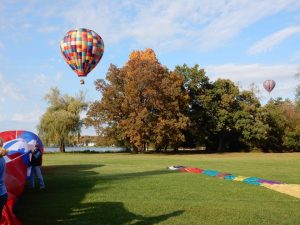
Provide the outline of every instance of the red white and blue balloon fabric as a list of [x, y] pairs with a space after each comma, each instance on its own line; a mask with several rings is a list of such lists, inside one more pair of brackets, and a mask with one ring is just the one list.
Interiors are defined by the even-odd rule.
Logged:
[[263, 83], [263, 85], [266, 91], [270, 92], [269, 93], [273, 90], [276, 85], [276, 82], [273, 80], [265, 80]]
[[35, 134], [29, 131], [24, 131], [20, 130], [22, 131], [8, 131], [2, 132], [0, 133], [0, 137], [3, 141], [4, 143], [3, 147], [7, 150], [8, 150], [8, 153], [6, 157], [6, 160], [11, 160], [21, 155], [23, 156], [24, 163], [28, 163], [28, 155], [29, 150], [33, 150], [35, 144], [38, 144], [43, 154], [44, 148], [42, 142], [39, 137]]
[[74, 71], [80, 77], [85, 77], [92, 70], [93, 70], [98, 63], [101, 59], [103, 55], [104, 51], [104, 43], [102, 39], [95, 31], [83, 28], [78, 28], [80, 29], [76, 29], [68, 31], [61, 41], [60, 46], [61, 51], [67, 63]]
[[21, 223], [16, 217], [13, 212], [13, 208], [18, 198], [22, 193], [25, 185], [28, 174], [28, 166], [30, 154], [29, 150], [33, 149], [34, 145], [37, 143], [43, 153], [44, 149], [42, 142], [39, 137], [35, 134], [31, 132], [27, 131], [21, 131], [15, 130], [13, 131], [8, 131], [0, 132], [0, 137], [4, 142], [3, 147], [8, 151], [8, 155], [4, 156], [6, 163], [6, 171], [5, 182], [8, 193], [8, 200], [3, 210], [2, 216], [0, 221], [0, 225], [21, 225]]

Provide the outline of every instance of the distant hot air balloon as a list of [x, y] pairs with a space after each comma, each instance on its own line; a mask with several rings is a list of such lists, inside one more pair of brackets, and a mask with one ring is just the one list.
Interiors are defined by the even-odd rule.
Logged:
[[[79, 77], [85, 77], [98, 63], [101, 59], [103, 55], [104, 49], [104, 44], [102, 39], [97, 33], [92, 30], [87, 29], [83, 28], [71, 30], [66, 34], [62, 40], [60, 45], [61, 51], [68, 65], [76, 72]], [[81, 84], [84, 84], [84, 80], [80, 80]]]
[[276, 84], [277, 83], [273, 80], [265, 80], [263, 83], [263, 85], [266, 91], [268, 91], [270, 93], [274, 88]]

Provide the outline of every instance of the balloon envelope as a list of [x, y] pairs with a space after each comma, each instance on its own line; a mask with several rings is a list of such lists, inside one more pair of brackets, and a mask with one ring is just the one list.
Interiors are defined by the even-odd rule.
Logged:
[[266, 91], [268, 91], [270, 93], [274, 88], [276, 84], [277, 83], [273, 80], [268, 80], [264, 81], [263, 85]]
[[19, 197], [23, 192], [28, 174], [29, 152], [28, 150], [32, 147], [37, 143], [42, 151], [43, 153], [44, 149], [43, 144], [40, 138], [35, 134], [29, 131], [19, 130], [8, 131], [0, 132], [0, 138], [3, 140], [4, 144], [3, 143], [4, 148], [8, 150], [8, 154], [4, 158], [6, 162], [6, 167], [5, 182], [8, 194], [8, 199], [3, 210], [0, 222], [1, 225], [21, 225], [21, 223], [15, 215], [14, 212], [14, 207]]
[[88, 73], [95, 68], [95, 67], [101, 59], [103, 55], [104, 49], [104, 44], [102, 38], [95, 32], [91, 30], [83, 28], [78, 29], [70, 30], [64, 37], [61, 41], [60, 45], [61, 51], [68, 65], [76, 72], [78, 76], [87, 76]]

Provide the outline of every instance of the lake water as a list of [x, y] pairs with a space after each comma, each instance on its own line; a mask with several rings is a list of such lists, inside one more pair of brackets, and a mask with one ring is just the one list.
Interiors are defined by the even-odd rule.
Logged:
[[[66, 147], [65, 150], [67, 152], [88, 152], [86, 151], [95, 152], [121, 152], [126, 150], [126, 148], [122, 147], [90, 147], [86, 146], [88, 147]], [[47, 153], [51, 153], [60, 152], [59, 148], [49, 147], [45, 147], [45, 152]]]

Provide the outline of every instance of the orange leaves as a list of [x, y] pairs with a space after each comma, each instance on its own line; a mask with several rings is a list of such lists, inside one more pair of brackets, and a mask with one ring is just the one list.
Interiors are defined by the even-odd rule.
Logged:
[[144, 51], [134, 51], [130, 54], [129, 58], [129, 62], [131, 62], [135, 60], [140, 61], [148, 61], [152, 63], [155, 63], [159, 61], [157, 60], [155, 52], [152, 49], [148, 48]]
[[103, 115], [107, 119], [106, 123], [117, 124], [116, 129], [116, 133], [122, 133], [121, 136], [127, 138], [134, 149], [143, 150], [147, 143], [153, 143], [161, 145], [167, 145], [183, 139], [182, 131], [187, 125], [188, 118], [181, 113], [187, 106], [188, 95], [182, 90], [183, 80], [180, 75], [168, 71], [166, 67], [160, 64], [152, 48], [144, 51], [133, 51], [130, 55], [128, 62], [121, 68], [112, 65], [107, 74], [107, 79], [110, 83], [105, 85], [101, 82], [96, 82], [99, 86], [97, 90], [101, 92], [102, 98], [99, 102], [99, 115]]

